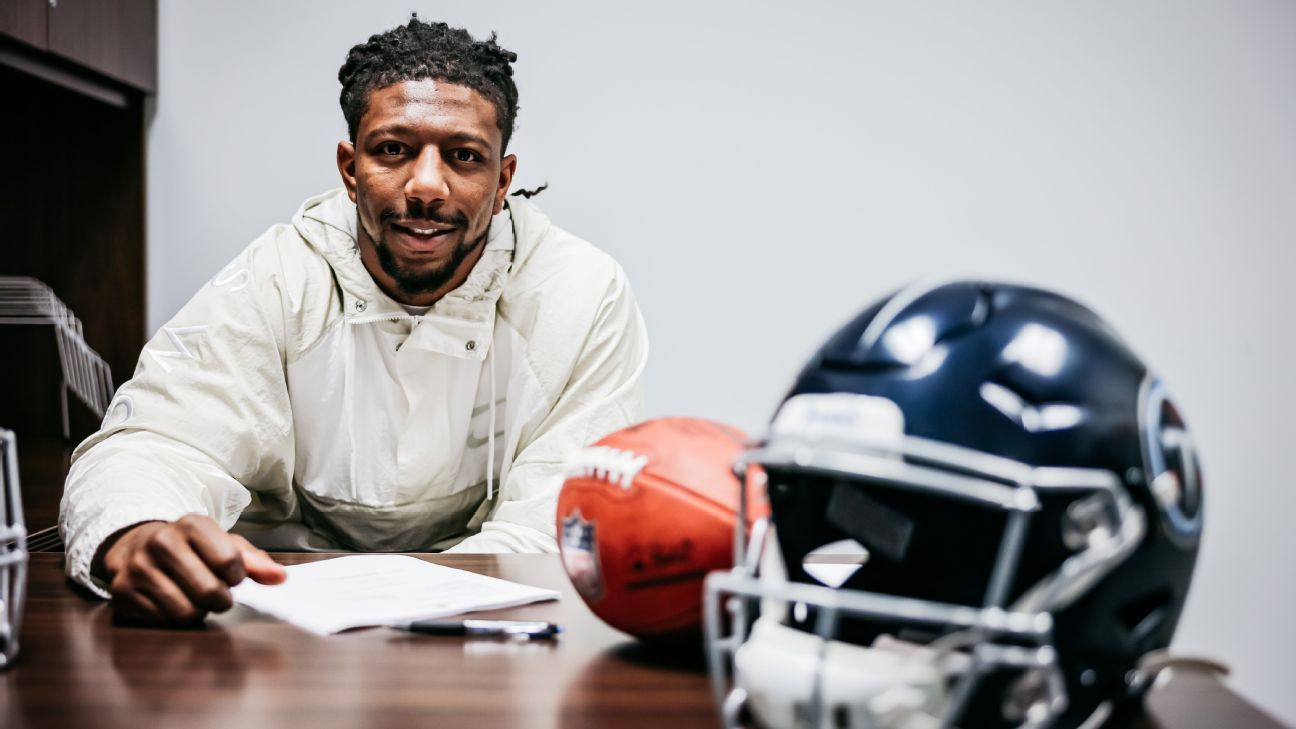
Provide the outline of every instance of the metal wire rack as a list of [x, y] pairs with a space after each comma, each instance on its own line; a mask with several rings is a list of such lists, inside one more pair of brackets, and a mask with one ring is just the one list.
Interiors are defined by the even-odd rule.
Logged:
[[70, 439], [68, 392], [72, 393], [101, 419], [105, 413], [114, 394], [111, 372], [105, 360], [84, 341], [81, 322], [54, 293], [48, 285], [32, 277], [0, 276], [0, 324], [35, 325], [51, 325], [55, 328], [63, 380], [60, 390], [63, 436]]
[[11, 431], [0, 427], [0, 671], [11, 666], [17, 653], [26, 584], [26, 571], [28, 559], [26, 531], [23, 515], [16, 460], [16, 439]]

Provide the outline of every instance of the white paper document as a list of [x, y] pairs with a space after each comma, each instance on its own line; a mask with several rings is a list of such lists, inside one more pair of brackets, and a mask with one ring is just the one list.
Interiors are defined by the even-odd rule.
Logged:
[[471, 611], [500, 608], [559, 598], [560, 592], [520, 584], [431, 563], [405, 555], [353, 555], [285, 567], [288, 579], [280, 585], [261, 585], [248, 579], [231, 589], [236, 602], [318, 634], [325, 635], [356, 627], [405, 623], [413, 620], [443, 617]]

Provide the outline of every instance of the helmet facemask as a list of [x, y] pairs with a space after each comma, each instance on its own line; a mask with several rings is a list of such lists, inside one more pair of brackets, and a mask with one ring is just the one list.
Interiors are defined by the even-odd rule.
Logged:
[[[1054, 616], [1072, 606], [1137, 548], [1147, 530], [1142, 510], [1132, 502], [1117, 475], [1107, 470], [1032, 466], [987, 453], [904, 434], [901, 410], [886, 398], [838, 393], [794, 396], [783, 405], [766, 441], [743, 457], [740, 467], [758, 463], [765, 473], [773, 518], [768, 534], [757, 528], [739, 568], [708, 579], [705, 604], [712, 677], [728, 723], [770, 726], [926, 728], [931, 727], [1046, 727], [1069, 709], [1066, 646], [1057, 640]], [[747, 627], [758, 600], [760, 617]]]

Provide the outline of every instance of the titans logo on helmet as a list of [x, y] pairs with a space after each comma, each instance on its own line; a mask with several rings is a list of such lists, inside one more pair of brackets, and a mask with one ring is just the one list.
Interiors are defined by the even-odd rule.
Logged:
[[1147, 482], [1155, 499], [1163, 525], [1173, 542], [1195, 545], [1201, 529], [1201, 473], [1193, 441], [1176, 407], [1169, 398], [1165, 387], [1159, 379], [1150, 379], [1144, 388], [1140, 417], [1143, 430], [1144, 456]]

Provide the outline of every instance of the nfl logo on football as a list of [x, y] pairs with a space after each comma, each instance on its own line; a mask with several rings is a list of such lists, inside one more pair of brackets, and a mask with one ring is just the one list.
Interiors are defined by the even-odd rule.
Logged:
[[585, 599], [592, 602], [600, 599], [603, 594], [603, 583], [597, 554], [594, 550], [596, 523], [585, 520], [579, 511], [576, 511], [562, 520], [562, 560], [573, 584]]

